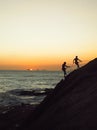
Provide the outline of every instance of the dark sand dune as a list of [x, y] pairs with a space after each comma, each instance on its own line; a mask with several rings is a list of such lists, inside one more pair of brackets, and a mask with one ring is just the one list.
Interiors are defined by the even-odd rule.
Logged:
[[53, 92], [47, 96], [44, 100], [38, 107], [34, 112], [33, 114], [29, 116], [29, 117], [22, 126], [23, 129], [32, 130], [69, 130], [67, 129], [75, 130], [73, 129], [82, 130], [87, 130], [91, 129], [92, 130], [96, 130], [97, 128], [97, 58], [90, 62], [86, 65], [79, 69], [74, 71], [67, 76], [66, 79], [59, 82]]

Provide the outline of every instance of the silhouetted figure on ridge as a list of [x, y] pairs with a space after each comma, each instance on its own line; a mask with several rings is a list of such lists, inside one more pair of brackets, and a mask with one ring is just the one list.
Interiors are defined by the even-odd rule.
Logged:
[[78, 70], [79, 67], [79, 62], [82, 62], [78, 57], [77, 55], [73, 60], [73, 63], [75, 63], [77, 67]]
[[64, 73], [64, 78], [65, 78], [67, 74], [66, 69], [68, 67], [69, 67], [71, 66], [67, 66], [65, 61], [62, 65], [62, 69]]

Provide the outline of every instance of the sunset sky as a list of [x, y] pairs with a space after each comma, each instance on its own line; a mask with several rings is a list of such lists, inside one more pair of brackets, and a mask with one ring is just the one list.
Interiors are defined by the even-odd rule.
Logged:
[[97, 0], [0, 0], [0, 69], [25, 69], [29, 68], [36, 69], [47, 69], [56, 70], [61, 68], [61, 64], [65, 61], [70, 65], [72, 65], [72, 60], [77, 54], [84, 64], [97, 56]]

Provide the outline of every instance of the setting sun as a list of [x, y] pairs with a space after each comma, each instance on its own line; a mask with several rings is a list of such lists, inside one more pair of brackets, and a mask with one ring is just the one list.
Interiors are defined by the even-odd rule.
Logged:
[[13, 0], [5, 0], [0, 2], [0, 18], [1, 16], [0, 25], [0, 46], [1, 44], [0, 51], [0, 69], [23, 69], [30, 68], [35, 69], [60, 70], [61, 64], [66, 60], [71, 66], [73, 58], [77, 55], [81, 58], [84, 64], [97, 56], [97, 28], [97, 1], [93, 0], [88, 1], [88, 0], [61, 0], [48, 0], [50, 1], [44, 0], [17, 0], [11, 1]]

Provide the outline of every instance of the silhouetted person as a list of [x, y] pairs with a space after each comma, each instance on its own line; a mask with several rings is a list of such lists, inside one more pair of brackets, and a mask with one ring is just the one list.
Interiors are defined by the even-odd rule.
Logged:
[[64, 78], [65, 78], [67, 74], [66, 69], [68, 67], [69, 67], [71, 66], [67, 66], [65, 61], [62, 65], [62, 69], [64, 73]]
[[73, 60], [73, 63], [75, 63], [77, 67], [78, 69], [79, 67], [79, 62], [81, 62], [81, 61], [78, 57], [77, 55]]

